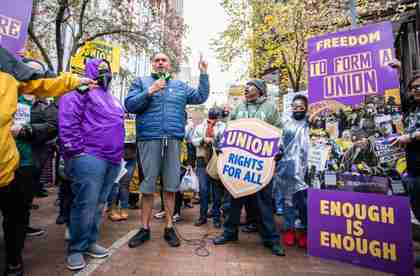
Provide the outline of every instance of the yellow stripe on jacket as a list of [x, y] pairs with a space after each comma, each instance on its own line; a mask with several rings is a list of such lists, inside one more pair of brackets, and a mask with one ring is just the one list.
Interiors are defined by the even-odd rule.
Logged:
[[79, 78], [72, 74], [67, 73], [63, 74], [56, 78], [33, 80], [26, 82], [19, 82], [12, 76], [3, 72], [0, 72], [0, 188], [8, 185], [14, 178], [14, 172], [17, 168], [19, 163], [19, 156], [14, 139], [11, 133], [11, 128], [13, 121], [13, 117], [17, 109], [17, 102], [18, 94], [32, 94], [46, 97], [63, 95], [66, 92], [73, 90], [80, 85]]

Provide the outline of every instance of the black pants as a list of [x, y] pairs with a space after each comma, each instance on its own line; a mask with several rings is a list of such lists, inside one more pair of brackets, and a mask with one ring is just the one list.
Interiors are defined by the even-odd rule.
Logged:
[[29, 218], [30, 205], [33, 194], [31, 182], [32, 182], [32, 167], [23, 167], [16, 171], [14, 180], [7, 186], [3, 188], [0, 188], [0, 210], [3, 216], [3, 226], [6, 251], [6, 264], [15, 266], [22, 263], [22, 253], [26, 236], [25, 231]]
[[238, 235], [238, 227], [240, 223], [241, 210], [247, 201], [253, 201], [251, 206], [255, 206], [256, 220], [257, 227], [261, 237], [264, 242], [277, 243], [280, 239], [279, 232], [278, 234], [274, 220], [272, 201], [272, 183], [271, 183], [255, 194], [235, 199], [231, 197], [231, 206], [230, 206], [227, 218], [224, 224], [224, 237], [232, 237]]
[[247, 197], [249, 198], [245, 199], [245, 203], [244, 203], [246, 214], [246, 223], [247, 225], [252, 224], [256, 224], [258, 219], [257, 217], [258, 215], [257, 209], [258, 210], [257, 202], [256, 200], [252, 200], [252, 197]]
[[69, 224], [70, 216], [71, 205], [73, 201], [73, 194], [71, 190], [71, 181], [62, 179], [60, 183], [58, 196], [59, 198], [59, 215], [63, 217], [65, 222], [67, 225]]

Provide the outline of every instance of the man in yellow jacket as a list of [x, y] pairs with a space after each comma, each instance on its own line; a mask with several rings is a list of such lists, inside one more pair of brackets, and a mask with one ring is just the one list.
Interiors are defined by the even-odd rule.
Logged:
[[8, 52], [0, 46], [0, 161], [0, 211], [2, 212], [4, 221], [4, 232], [6, 251], [6, 271], [4, 275], [23, 275], [22, 253], [25, 236], [25, 218], [24, 214], [25, 208], [24, 200], [25, 192], [25, 183], [20, 183], [18, 175], [14, 175], [19, 163], [19, 156], [11, 130], [15, 113], [17, 109], [17, 100], [19, 94], [33, 94], [39, 96], [58, 96], [67, 92], [73, 90], [83, 84], [94, 84], [94, 81], [67, 73], [54, 78], [46, 78], [45, 73], [33, 69], [18, 61]]

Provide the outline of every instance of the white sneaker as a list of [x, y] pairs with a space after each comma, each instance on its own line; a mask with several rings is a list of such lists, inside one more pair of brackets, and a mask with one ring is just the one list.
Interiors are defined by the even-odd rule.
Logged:
[[182, 218], [179, 214], [175, 214], [173, 217], [173, 221], [174, 223], [182, 221]]
[[161, 211], [161, 212], [155, 214], [154, 217], [156, 219], [161, 219], [165, 218], [165, 211]]
[[69, 241], [70, 239], [70, 234], [69, 229], [67, 226], [65, 229], [65, 241]]

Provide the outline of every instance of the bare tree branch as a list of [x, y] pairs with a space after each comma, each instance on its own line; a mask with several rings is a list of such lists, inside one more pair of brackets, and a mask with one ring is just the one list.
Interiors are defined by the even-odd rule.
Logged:
[[57, 72], [61, 72], [63, 69], [63, 62], [64, 50], [62, 36], [62, 25], [66, 10], [67, 10], [68, 6], [68, 0], [61, 0], [59, 8], [56, 16], [55, 27], [56, 40], [57, 62]]
[[84, 44], [89, 41], [95, 40], [95, 39], [109, 35], [118, 34], [130, 34], [135, 35], [141, 37], [146, 41], [150, 38], [145, 35], [144, 33], [131, 31], [130, 30], [120, 29], [115, 29], [117, 30], [112, 30], [108, 31], [100, 32], [87, 38], [82, 42], [78, 44], [78, 47], [80, 47]]
[[28, 28], [28, 33], [30, 38], [35, 44], [41, 53], [42, 56], [47, 65], [50, 70], [53, 70], [53, 66], [51, 61], [48, 55], [46, 50], [42, 45], [40, 41], [35, 35], [33, 32], [32, 26]]

